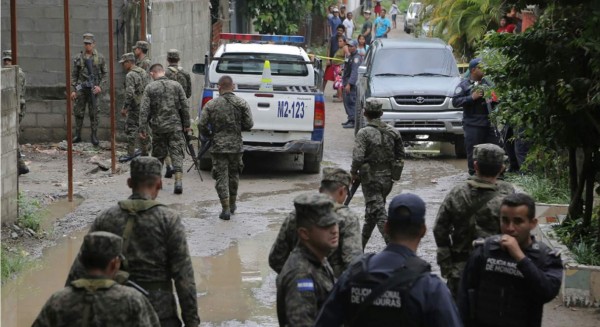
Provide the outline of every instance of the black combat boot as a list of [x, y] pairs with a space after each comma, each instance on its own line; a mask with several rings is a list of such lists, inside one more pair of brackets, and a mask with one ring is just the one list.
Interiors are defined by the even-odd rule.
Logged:
[[229, 199], [230, 209], [230, 213], [233, 214], [234, 214], [237, 208], [236, 203], [236, 195], [230, 195], [230, 201]]
[[99, 140], [97, 138], [97, 132], [96, 130], [92, 130], [91, 135], [91, 142], [94, 146], [98, 146], [99, 144]]
[[220, 215], [219, 216], [220, 219], [225, 220], [230, 220], [231, 213], [230, 210], [230, 205], [229, 198], [224, 198], [226, 199], [221, 199], [222, 211]]
[[183, 189], [182, 184], [182, 172], [176, 172], [175, 175], [174, 194], [182, 194]]
[[175, 172], [173, 166], [169, 165], [166, 165], [166, 169], [164, 177], [167, 178], [172, 178], [172, 177]]
[[75, 131], [75, 135], [72, 140], [72, 143], [80, 143], [82, 141], [81, 136], [81, 129], [76, 129]]

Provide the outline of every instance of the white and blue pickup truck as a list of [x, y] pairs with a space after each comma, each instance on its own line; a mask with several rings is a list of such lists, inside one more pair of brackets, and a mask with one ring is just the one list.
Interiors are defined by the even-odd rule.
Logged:
[[[251, 131], [243, 133], [244, 151], [298, 154], [304, 154], [303, 171], [307, 173], [319, 173], [323, 154], [325, 119], [324, 95], [321, 91], [322, 71], [320, 60], [311, 60], [302, 47], [287, 43], [303, 42], [303, 37], [270, 35], [221, 33], [220, 38], [224, 40], [237, 41], [241, 42], [221, 44], [213, 56], [206, 55], [204, 64], [194, 64], [193, 73], [205, 75], [205, 83], [198, 116], [202, 115], [202, 107], [213, 98], [218, 97], [217, 82], [222, 75], [230, 75], [236, 87], [234, 93], [248, 102], [252, 111], [254, 125]], [[270, 62], [273, 91], [261, 91], [260, 87], [266, 60]], [[204, 156], [199, 163], [203, 170], [211, 167], [210, 156]]]

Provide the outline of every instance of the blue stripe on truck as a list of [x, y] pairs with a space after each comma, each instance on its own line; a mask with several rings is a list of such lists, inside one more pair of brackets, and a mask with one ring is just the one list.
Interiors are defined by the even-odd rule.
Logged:
[[324, 133], [324, 129], [322, 128], [315, 128], [311, 134], [311, 140], [314, 141], [323, 141]]

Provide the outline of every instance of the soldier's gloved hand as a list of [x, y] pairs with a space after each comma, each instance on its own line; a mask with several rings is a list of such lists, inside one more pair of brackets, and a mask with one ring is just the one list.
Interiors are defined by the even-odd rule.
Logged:
[[99, 86], [95, 86], [93, 90], [93, 93], [96, 94], [100, 93], [102, 91], [100, 87]]
[[129, 111], [125, 108], [122, 108], [121, 111], [121, 115], [122, 117], [126, 117], [128, 112]]
[[70, 96], [71, 98], [71, 100], [75, 100], [77, 97], [77, 92], [73, 91]]
[[147, 138], [147, 134], [144, 132], [140, 132], [139, 135], [141, 139], [145, 139]]

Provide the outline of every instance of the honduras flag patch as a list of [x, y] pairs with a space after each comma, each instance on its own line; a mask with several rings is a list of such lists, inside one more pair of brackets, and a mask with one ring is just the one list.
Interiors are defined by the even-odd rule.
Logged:
[[314, 283], [312, 279], [301, 279], [297, 280], [297, 288], [299, 292], [306, 292], [310, 291], [310, 292], [314, 291]]

